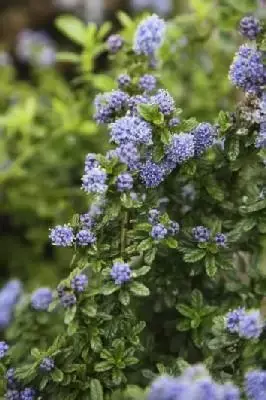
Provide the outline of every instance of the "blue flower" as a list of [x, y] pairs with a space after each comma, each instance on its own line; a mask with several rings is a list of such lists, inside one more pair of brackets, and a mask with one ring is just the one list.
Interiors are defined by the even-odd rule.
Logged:
[[251, 40], [257, 39], [256, 38], [262, 30], [262, 27], [259, 20], [253, 16], [247, 16], [243, 18], [242, 18], [239, 25], [239, 30], [242, 35], [247, 38]]
[[98, 194], [104, 193], [107, 189], [108, 187], [106, 183], [107, 177], [105, 170], [99, 167], [94, 167], [96, 168], [93, 168], [85, 174], [83, 175], [82, 180], [82, 188], [85, 192], [90, 193], [100, 193]]
[[20, 392], [20, 400], [34, 400], [36, 395], [36, 391], [34, 389], [30, 388], [26, 388]]
[[225, 317], [225, 322], [226, 328], [229, 332], [233, 333], [237, 333], [239, 330], [239, 325], [240, 321], [245, 315], [245, 309], [243, 308], [239, 308], [237, 309], [236, 309], [227, 313]]
[[77, 244], [81, 246], [85, 246], [93, 244], [97, 241], [96, 240], [95, 234], [88, 229], [81, 229], [76, 235], [76, 240]]
[[160, 240], [164, 239], [167, 235], [168, 232], [166, 228], [163, 224], [159, 223], [153, 226], [150, 234], [152, 238], [156, 240]]
[[140, 173], [140, 177], [142, 181], [147, 188], [153, 188], [158, 186], [163, 182], [165, 175], [165, 171], [163, 167], [162, 166], [151, 161], [147, 161], [146, 163], [141, 166]]
[[209, 240], [210, 236], [210, 230], [207, 228], [203, 226], [198, 226], [194, 228], [193, 227], [192, 232], [193, 236], [195, 240], [201, 243], [206, 242]]
[[266, 147], [266, 122], [262, 122], [260, 125], [260, 130], [255, 142], [255, 147], [259, 149], [265, 149]]
[[246, 92], [256, 94], [260, 92], [262, 87], [266, 82], [266, 68], [263, 62], [262, 53], [259, 51], [245, 45], [242, 45], [239, 49], [238, 53], [235, 56], [229, 72], [229, 77], [233, 84], [237, 87], [241, 88]]
[[175, 102], [174, 100], [167, 90], [163, 89], [159, 89], [157, 93], [153, 96], [151, 97], [150, 102], [153, 104], [158, 105], [160, 112], [167, 116], [171, 115], [175, 110]]
[[84, 292], [86, 288], [88, 285], [88, 277], [84, 274], [78, 274], [80, 275], [76, 275], [71, 281], [71, 287], [74, 291], [79, 292]]
[[150, 209], [148, 215], [148, 219], [149, 223], [153, 225], [158, 223], [159, 222], [159, 218], [160, 214], [158, 210], [156, 209]]
[[220, 397], [218, 397], [219, 399], [224, 400], [240, 400], [240, 391], [237, 387], [230, 383], [226, 383], [226, 384], [220, 386], [218, 391]]
[[107, 41], [107, 46], [108, 50], [112, 53], [116, 53], [123, 47], [124, 41], [122, 37], [118, 34], [113, 34], [111, 35], [110, 35]]
[[120, 262], [118, 261], [113, 264], [110, 274], [116, 285], [121, 285], [124, 283], [129, 281], [132, 277], [132, 272], [128, 264], [126, 263]]
[[124, 144], [130, 142], [137, 144], [152, 144], [152, 129], [150, 124], [143, 120], [138, 117], [132, 116], [126, 116], [119, 119], [115, 122], [111, 124], [111, 131], [110, 133], [112, 141], [117, 144]]
[[255, 371], [248, 372], [245, 376], [245, 391], [248, 397], [248, 399], [253, 400], [262, 400], [266, 398], [266, 371], [254, 370]]
[[15, 369], [13, 368], [9, 368], [6, 372], [5, 379], [6, 377], [7, 383], [7, 387], [10, 389], [16, 389], [16, 388], [18, 385], [18, 383], [15, 377]]
[[136, 146], [132, 142], [128, 142], [128, 143], [123, 144], [116, 148], [115, 152], [120, 161], [125, 164], [130, 168], [128, 169], [135, 169], [139, 166], [140, 155]]
[[247, 313], [240, 319], [239, 324], [239, 336], [248, 339], [254, 339], [259, 338], [263, 330], [264, 326], [261, 316], [260, 311], [255, 310], [251, 312]]
[[139, 80], [139, 85], [140, 89], [141, 89], [147, 92], [151, 92], [156, 88], [157, 80], [155, 76], [148, 74], [144, 74]]
[[180, 227], [178, 223], [174, 221], [172, 221], [171, 220], [170, 225], [167, 230], [168, 230], [168, 234], [172, 236], [176, 235], [179, 231]]
[[89, 171], [91, 169], [97, 167], [99, 167], [99, 163], [96, 158], [96, 154], [92, 153], [88, 153], [85, 159], [85, 173]]
[[131, 82], [131, 79], [129, 75], [127, 74], [123, 74], [119, 75], [119, 76], [117, 80], [120, 88], [125, 88], [129, 86]]
[[156, 50], [160, 48], [163, 42], [164, 38], [165, 30], [166, 26], [164, 21], [157, 16], [153, 15], [148, 17], [141, 22], [137, 28], [134, 39], [134, 43], [133, 48], [136, 53], [145, 55], [150, 56], [154, 54]]
[[189, 382], [174, 378], [166, 376], [161, 376], [153, 382], [149, 391], [147, 400], [179, 400], [182, 395], [186, 394], [190, 386]]
[[116, 184], [118, 191], [122, 192], [125, 191], [131, 190], [133, 187], [133, 180], [132, 176], [128, 173], [121, 173], [121, 174], [117, 176]]
[[75, 295], [71, 293], [64, 293], [64, 291], [61, 292], [62, 294], [60, 298], [60, 301], [63, 307], [66, 308], [73, 307], [71, 306], [75, 305], [77, 300]]
[[53, 359], [49, 357], [45, 357], [42, 361], [39, 367], [40, 369], [41, 370], [46, 372], [50, 372], [51, 371], [55, 368], [55, 364]]
[[102, 124], [110, 122], [116, 113], [120, 113], [127, 108], [129, 98], [128, 94], [120, 90], [114, 90], [111, 92], [97, 95], [94, 100], [95, 112], [94, 118], [97, 122]]
[[81, 222], [82, 226], [87, 228], [90, 229], [95, 225], [95, 222], [90, 213], [84, 213], [86, 214], [81, 214], [79, 218], [80, 220], [80, 224]]
[[31, 298], [31, 303], [32, 307], [36, 310], [47, 310], [53, 299], [53, 295], [51, 289], [47, 288], [40, 288], [36, 290], [35, 290], [32, 295]]
[[217, 246], [222, 247], [226, 247], [227, 245], [227, 236], [225, 234], [221, 233], [217, 233], [215, 236], [215, 241], [217, 245]]
[[177, 134], [173, 135], [171, 142], [166, 148], [166, 152], [167, 156], [172, 162], [180, 164], [183, 163], [194, 156], [194, 142], [193, 137], [194, 136], [189, 133], [180, 133], [182, 134]]
[[214, 127], [211, 124], [207, 123], [200, 123], [191, 133], [193, 134], [194, 138], [195, 155], [198, 156], [202, 154], [206, 149], [212, 146], [215, 140], [216, 136], [216, 131]]
[[9, 348], [9, 345], [4, 341], [0, 341], [0, 359], [4, 358]]
[[174, 128], [178, 126], [180, 123], [180, 119], [176, 117], [174, 117], [170, 119], [168, 123], [168, 124], [170, 128]]
[[7, 400], [21, 400], [20, 397], [20, 392], [18, 390], [8, 389], [6, 393], [4, 398]]
[[54, 246], [58, 246], [67, 247], [72, 246], [74, 239], [74, 235], [72, 227], [69, 226], [65, 224], [64, 226], [59, 225], [52, 229], [51, 229], [49, 237], [51, 239], [52, 243]]
[[149, 103], [149, 99], [147, 96], [143, 95], [133, 95], [135, 96], [131, 96], [128, 101], [128, 107], [131, 112], [131, 113], [135, 114], [137, 111], [137, 109], [138, 105], [143, 104], [147, 104]]

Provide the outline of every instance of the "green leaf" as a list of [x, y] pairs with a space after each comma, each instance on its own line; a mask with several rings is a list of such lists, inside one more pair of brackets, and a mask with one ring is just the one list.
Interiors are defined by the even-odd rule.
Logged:
[[189, 319], [185, 319], [180, 321], [179, 321], [176, 327], [178, 331], [182, 332], [187, 331], [191, 329], [191, 321]]
[[128, 28], [132, 26], [133, 22], [133, 21], [125, 12], [121, 11], [120, 11], [117, 13], [117, 17], [119, 21], [123, 27]]
[[114, 284], [113, 282], [109, 282], [107, 283], [102, 287], [101, 292], [104, 296], [109, 295], [115, 292], [119, 289], [119, 286]]
[[214, 179], [209, 179], [206, 184], [205, 187], [209, 195], [215, 200], [219, 202], [222, 202], [224, 199], [224, 192], [223, 190]]
[[121, 290], [119, 294], [119, 299], [120, 303], [124, 305], [125, 306], [127, 306], [130, 302], [130, 296], [128, 292], [124, 290]]
[[191, 319], [194, 319], [195, 315], [195, 310], [185, 304], [178, 304], [177, 303], [176, 308], [180, 314]]
[[148, 223], [139, 223], [141, 224], [137, 224], [135, 228], [136, 230], [141, 231], [150, 232], [151, 230], [151, 225]]
[[58, 52], [56, 56], [57, 61], [61, 62], [65, 62], [78, 63], [80, 62], [80, 56], [78, 54], [71, 52]]
[[112, 365], [108, 362], [110, 361], [103, 361], [98, 363], [94, 366], [94, 370], [97, 372], [102, 372], [107, 371], [111, 369], [112, 369]]
[[153, 241], [152, 238], [150, 238], [143, 240], [138, 246], [138, 251], [143, 252], [150, 249], [153, 245]]
[[59, 16], [56, 20], [56, 25], [59, 30], [73, 41], [78, 44], [80, 45], [84, 45], [85, 43], [86, 32], [86, 28], [83, 22], [77, 18], [73, 16], [69, 15], [61, 15], [63, 16]]
[[112, 28], [112, 24], [108, 21], [107, 21], [103, 23], [99, 29], [99, 30], [97, 35], [99, 39], [103, 39], [108, 35]]
[[148, 263], [146, 264], [151, 265], [153, 262], [156, 256], [157, 249], [155, 248], [150, 249], [145, 255], [144, 258], [145, 263]]
[[137, 277], [146, 275], [150, 270], [152, 268], [149, 266], [144, 266], [139, 269], [133, 271], [133, 277]]
[[171, 138], [172, 138], [171, 132], [166, 129], [163, 129], [161, 133], [161, 139], [162, 143], [166, 145], [170, 143], [171, 142]]
[[82, 306], [82, 312], [89, 317], [94, 317], [96, 316], [97, 310], [95, 306], [88, 304], [86, 304], [86, 306], [85, 304], [83, 308]]
[[216, 261], [215, 260], [215, 256], [211, 255], [207, 255], [206, 259], [205, 260], [205, 264], [206, 272], [209, 277], [214, 277], [217, 271]]
[[228, 148], [228, 157], [230, 161], [235, 161], [238, 157], [240, 152], [239, 139], [238, 137], [232, 137], [230, 140]]
[[194, 289], [191, 295], [191, 304], [192, 304], [194, 308], [200, 309], [203, 305], [203, 298], [202, 294], [198, 289]]
[[72, 307], [67, 309], [65, 313], [64, 322], [67, 325], [71, 323], [75, 317], [76, 311], [76, 305], [72, 306]]
[[144, 297], [149, 295], [150, 293], [149, 289], [144, 285], [142, 283], [136, 282], [132, 282], [132, 284], [130, 284], [130, 291], [137, 296]]
[[178, 248], [178, 241], [172, 237], [169, 237], [165, 239], [164, 238], [163, 243], [164, 243], [170, 248], [174, 249]]
[[194, 263], [204, 258], [206, 254], [206, 251], [202, 249], [193, 249], [195, 250], [191, 250], [187, 251], [183, 257], [184, 261], [188, 263]]
[[90, 343], [91, 345], [92, 350], [97, 353], [101, 351], [102, 349], [102, 342], [100, 336], [92, 336]]
[[49, 380], [49, 377], [46, 375], [42, 377], [40, 384], [40, 389], [42, 392], [45, 388]]
[[62, 371], [57, 368], [54, 368], [51, 373], [51, 377], [53, 381], [58, 383], [63, 381], [64, 377], [64, 375]]
[[239, 208], [241, 212], [245, 214], [246, 213], [251, 213], [256, 212], [262, 210], [266, 208], [266, 198], [265, 200], [259, 201], [251, 205], [247, 206], [242, 206]]
[[159, 109], [158, 105], [146, 104], [139, 104], [137, 108], [138, 110], [139, 115], [145, 120], [153, 123], [156, 125], [160, 125], [162, 124], [164, 120], [164, 116], [163, 115], [159, 110]]
[[34, 348], [31, 350], [31, 355], [35, 358], [37, 359], [40, 358], [41, 354], [39, 350], [40, 349]]
[[103, 394], [103, 389], [101, 384], [99, 380], [96, 379], [92, 379], [90, 383], [90, 392], [91, 400], [102, 400], [104, 399]]
[[96, 89], [103, 91], [110, 91], [115, 88], [115, 83], [113, 79], [107, 75], [101, 74], [96, 74], [98, 75], [93, 75], [92, 79], [92, 83]]

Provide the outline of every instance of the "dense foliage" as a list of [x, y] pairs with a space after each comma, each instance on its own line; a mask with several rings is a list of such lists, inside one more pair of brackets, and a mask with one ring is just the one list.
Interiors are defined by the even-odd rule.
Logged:
[[[249, 15], [240, 20], [239, 32], [248, 42], [240, 47], [228, 68], [230, 84], [243, 92], [240, 102], [211, 119], [218, 102], [210, 111], [210, 120], [204, 120], [199, 107], [195, 117], [190, 115], [190, 108], [184, 112], [164, 85], [170, 56], [166, 57], [168, 32], [174, 28], [155, 15], [147, 16], [136, 23], [123, 14], [119, 14], [124, 26], [122, 33], [109, 36], [106, 46], [118, 72], [116, 88], [97, 94], [94, 100], [93, 128], [109, 134], [110, 148], [103, 154], [88, 153], [85, 158], [84, 171], [81, 180], [81, 191], [89, 204], [87, 209], [79, 210], [69, 221], [60, 214], [60, 224], [51, 228], [49, 236], [52, 245], [72, 254], [72, 259], [55, 291], [47, 287], [39, 288], [30, 295], [22, 293], [19, 281], [11, 281], [0, 292], [0, 322], [5, 331], [5, 341], [0, 342], [0, 357], [2, 361], [2, 391], [7, 399], [52, 399], [125, 400], [140, 399], [159, 400], [211, 399], [215, 400], [242, 399], [261, 400], [266, 398], [265, 331], [264, 299], [266, 280], [263, 264], [263, 245], [266, 229], [265, 173], [266, 71], [264, 60], [266, 33], [263, 21]], [[92, 39], [99, 34], [94, 26], [84, 27], [77, 20], [59, 19], [60, 28], [85, 48], [81, 54], [61, 53], [60, 57], [79, 65], [82, 78], [94, 84], [95, 77], [86, 70]], [[102, 88], [112, 79], [101, 75]], [[203, 361], [213, 379], [202, 365], [188, 366]], [[146, 390], [156, 375], [162, 375]], [[98, 32], [105, 33], [107, 24]], [[55, 120], [52, 113], [50, 123]]]

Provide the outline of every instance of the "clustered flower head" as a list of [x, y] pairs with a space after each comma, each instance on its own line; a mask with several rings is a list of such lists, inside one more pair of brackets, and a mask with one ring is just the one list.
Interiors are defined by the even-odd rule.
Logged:
[[153, 382], [149, 391], [147, 400], [207, 400], [211, 399], [216, 400], [240, 400], [240, 390], [230, 382], [224, 384], [224, 385], [216, 383], [208, 374], [204, 367], [196, 366], [187, 368], [190, 371], [185, 370], [183, 374], [180, 377], [176, 378], [169, 376], [162, 376], [158, 378]]
[[242, 35], [247, 38], [251, 40], [254, 40], [260, 33], [262, 29], [261, 25], [259, 20], [253, 16], [247, 16], [243, 18], [242, 18], [239, 25], [239, 30]]
[[49, 237], [51, 240], [53, 245], [57, 246], [66, 247], [72, 246], [72, 245], [74, 241], [74, 235], [73, 228], [65, 224], [64, 226], [59, 225], [52, 229], [51, 230]]
[[229, 332], [233, 333], [237, 333], [241, 337], [247, 339], [255, 339], [259, 338], [264, 328], [265, 324], [262, 319], [260, 312], [258, 310], [254, 310], [247, 312], [243, 308], [239, 308], [228, 313], [225, 317], [225, 322], [226, 328]]
[[159, 222], [159, 218], [160, 214], [159, 210], [155, 209], [151, 209], [150, 211], [149, 209], [148, 218], [148, 222], [152, 224], [153, 225], [158, 223]]
[[158, 186], [163, 182], [165, 175], [165, 171], [162, 165], [156, 163], [149, 160], [141, 166], [140, 171], [140, 178], [141, 180], [147, 188], [154, 188]]
[[20, 281], [15, 279], [11, 280], [1, 289], [0, 294], [0, 328], [3, 329], [7, 327], [11, 321], [14, 308], [18, 301], [22, 293], [22, 286]]
[[110, 273], [111, 277], [115, 283], [115, 284], [120, 285], [121, 285], [127, 282], [131, 279], [132, 275], [132, 272], [128, 264], [123, 262], [118, 261], [113, 264], [113, 265]]
[[0, 359], [4, 358], [9, 348], [8, 344], [4, 341], [0, 341]]
[[118, 84], [120, 88], [125, 88], [129, 86], [131, 82], [131, 79], [129, 75], [127, 74], [121, 74], [117, 79]]
[[122, 144], [116, 148], [115, 153], [116, 155], [122, 163], [126, 164], [129, 168], [130, 169], [136, 169], [138, 166], [140, 158], [140, 155], [137, 148], [135, 144], [131, 142], [127, 142], [129, 143]]
[[107, 41], [107, 45], [108, 49], [110, 52], [115, 54], [116, 53], [123, 47], [124, 41], [122, 37], [118, 34], [114, 34], [110, 35]]
[[171, 115], [175, 110], [175, 102], [173, 98], [166, 89], [159, 89], [157, 93], [153, 96], [151, 98], [151, 104], [154, 104], [158, 106], [161, 113], [167, 116]]
[[118, 175], [116, 183], [118, 191], [122, 192], [130, 190], [133, 188], [133, 178], [131, 174], [125, 172], [119, 175]]
[[95, 234], [88, 229], [81, 229], [76, 235], [76, 240], [77, 244], [81, 246], [85, 246], [93, 244], [96, 242], [96, 238]]
[[60, 295], [59, 296], [61, 305], [65, 308], [69, 308], [75, 305], [77, 301], [76, 296], [72, 293], [65, 292], [63, 291], [64, 292]]
[[217, 233], [215, 236], [215, 244], [216, 242], [217, 246], [222, 247], [226, 247], [227, 243], [227, 236], [225, 234], [221, 233]]
[[156, 88], [157, 80], [154, 76], [149, 74], [144, 74], [139, 80], [139, 85], [140, 89], [141, 89], [147, 92], [151, 92]]
[[263, 58], [261, 52], [253, 48], [246, 45], [241, 45], [239, 50], [236, 54], [230, 69], [229, 73], [229, 77], [233, 84], [248, 93], [256, 94], [260, 93], [262, 88], [266, 82], [266, 68], [263, 62]]
[[255, 145], [255, 147], [261, 149], [265, 149], [266, 147], [266, 122], [262, 122], [260, 125], [260, 128], [259, 133], [256, 138]]
[[152, 130], [151, 125], [147, 122], [135, 116], [126, 116], [117, 120], [109, 126], [111, 130], [110, 134], [112, 142], [119, 145], [124, 144], [130, 142], [137, 144], [152, 144]]
[[82, 188], [85, 192], [90, 193], [98, 194], [104, 193], [107, 189], [108, 187], [106, 183], [107, 177], [106, 171], [103, 169], [99, 167], [94, 167], [82, 176]]
[[88, 153], [86, 156], [85, 161], [85, 167], [84, 169], [85, 173], [86, 173], [93, 168], [98, 167], [99, 167], [99, 162], [97, 161], [96, 154], [92, 153]]
[[127, 108], [129, 98], [128, 94], [120, 90], [114, 90], [111, 92], [97, 95], [94, 101], [95, 111], [94, 119], [100, 124], [103, 124], [111, 122], [113, 117], [117, 114], [121, 112]]
[[20, 400], [34, 400], [36, 395], [36, 391], [32, 388], [26, 388], [20, 392]]
[[193, 134], [194, 140], [194, 144], [195, 154], [196, 156], [200, 156], [205, 150], [213, 145], [217, 134], [215, 129], [211, 124], [207, 123], [200, 123], [191, 133]]
[[194, 156], [194, 143], [193, 136], [189, 133], [180, 133], [182, 134], [177, 134], [173, 135], [171, 142], [167, 147], [166, 150], [167, 158], [176, 164], [180, 164], [183, 163], [188, 160]]
[[167, 237], [168, 235], [172, 236], [176, 235], [179, 231], [179, 225], [177, 222], [173, 221], [170, 220], [167, 224], [161, 222], [161, 215], [158, 209], [150, 209], [148, 213], [148, 222], [152, 225], [150, 233], [150, 236], [155, 240], [161, 240]]
[[85, 290], [88, 285], [88, 277], [84, 274], [78, 274], [80, 275], [76, 275], [71, 281], [71, 288], [75, 291], [80, 293], [85, 291]]
[[245, 391], [248, 397], [248, 399], [253, 400], [263, 400], [266, 396], [266, 371], [260, 370], [255, 370], [253, 371], [249, 371], [245, 376]]
[[170, 119], [168, 124], [170, 128], [174, 128], [178, 126], [180, 123], [180, 119], [178, 117], [174, 117]]
[[206, 228], [208, 227], [200, 226], [196, 226], [196, 227], [192, 229], [192, 233], [194, 238], [197, 242], [202, 243], [207, 242], [210, 238], [210, 233], [211, 235], [210, 229]]
[[32, 295], [31, 298], [31, 303], [32, 307], [36, 310], [47, 310], [53, 299], [53, 295], [51, 289], [47, 288], [40, 288], [36, 290], [35, 290]]
[[160, 223], [157, 224], [153, 226], [150, 234], [152, 238], [156, 240], [160, 240], [164, 239], [167, 235], [168, 232], [164, 225]]
[[48, 372], [52, 371], [55, 367], [55, 364], [53, 359], [49, 357], [45, 357], [42, 361], [39, 367], [42, 371]]
[[140, 23], [136, 31], [134, 39], [134, 43], [133, 48], [136, 53], [141, 55], [142, 54], [148, 56], [152, 56], [160, 48], [162, 44], [164, 39], [165, 29], [166, 29], [165, 22], [156, 15], [151, 15], [153, 16], [148, 17]]

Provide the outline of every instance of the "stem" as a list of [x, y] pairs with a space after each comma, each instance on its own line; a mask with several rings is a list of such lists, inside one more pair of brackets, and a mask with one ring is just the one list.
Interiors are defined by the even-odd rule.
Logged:
[[126, 238], [126, 230], [128, 217], [128, 213], [126, 212], [125, 211], [122, 217], [121, 234], [121, 257], [123, 258], [125, 252]]

